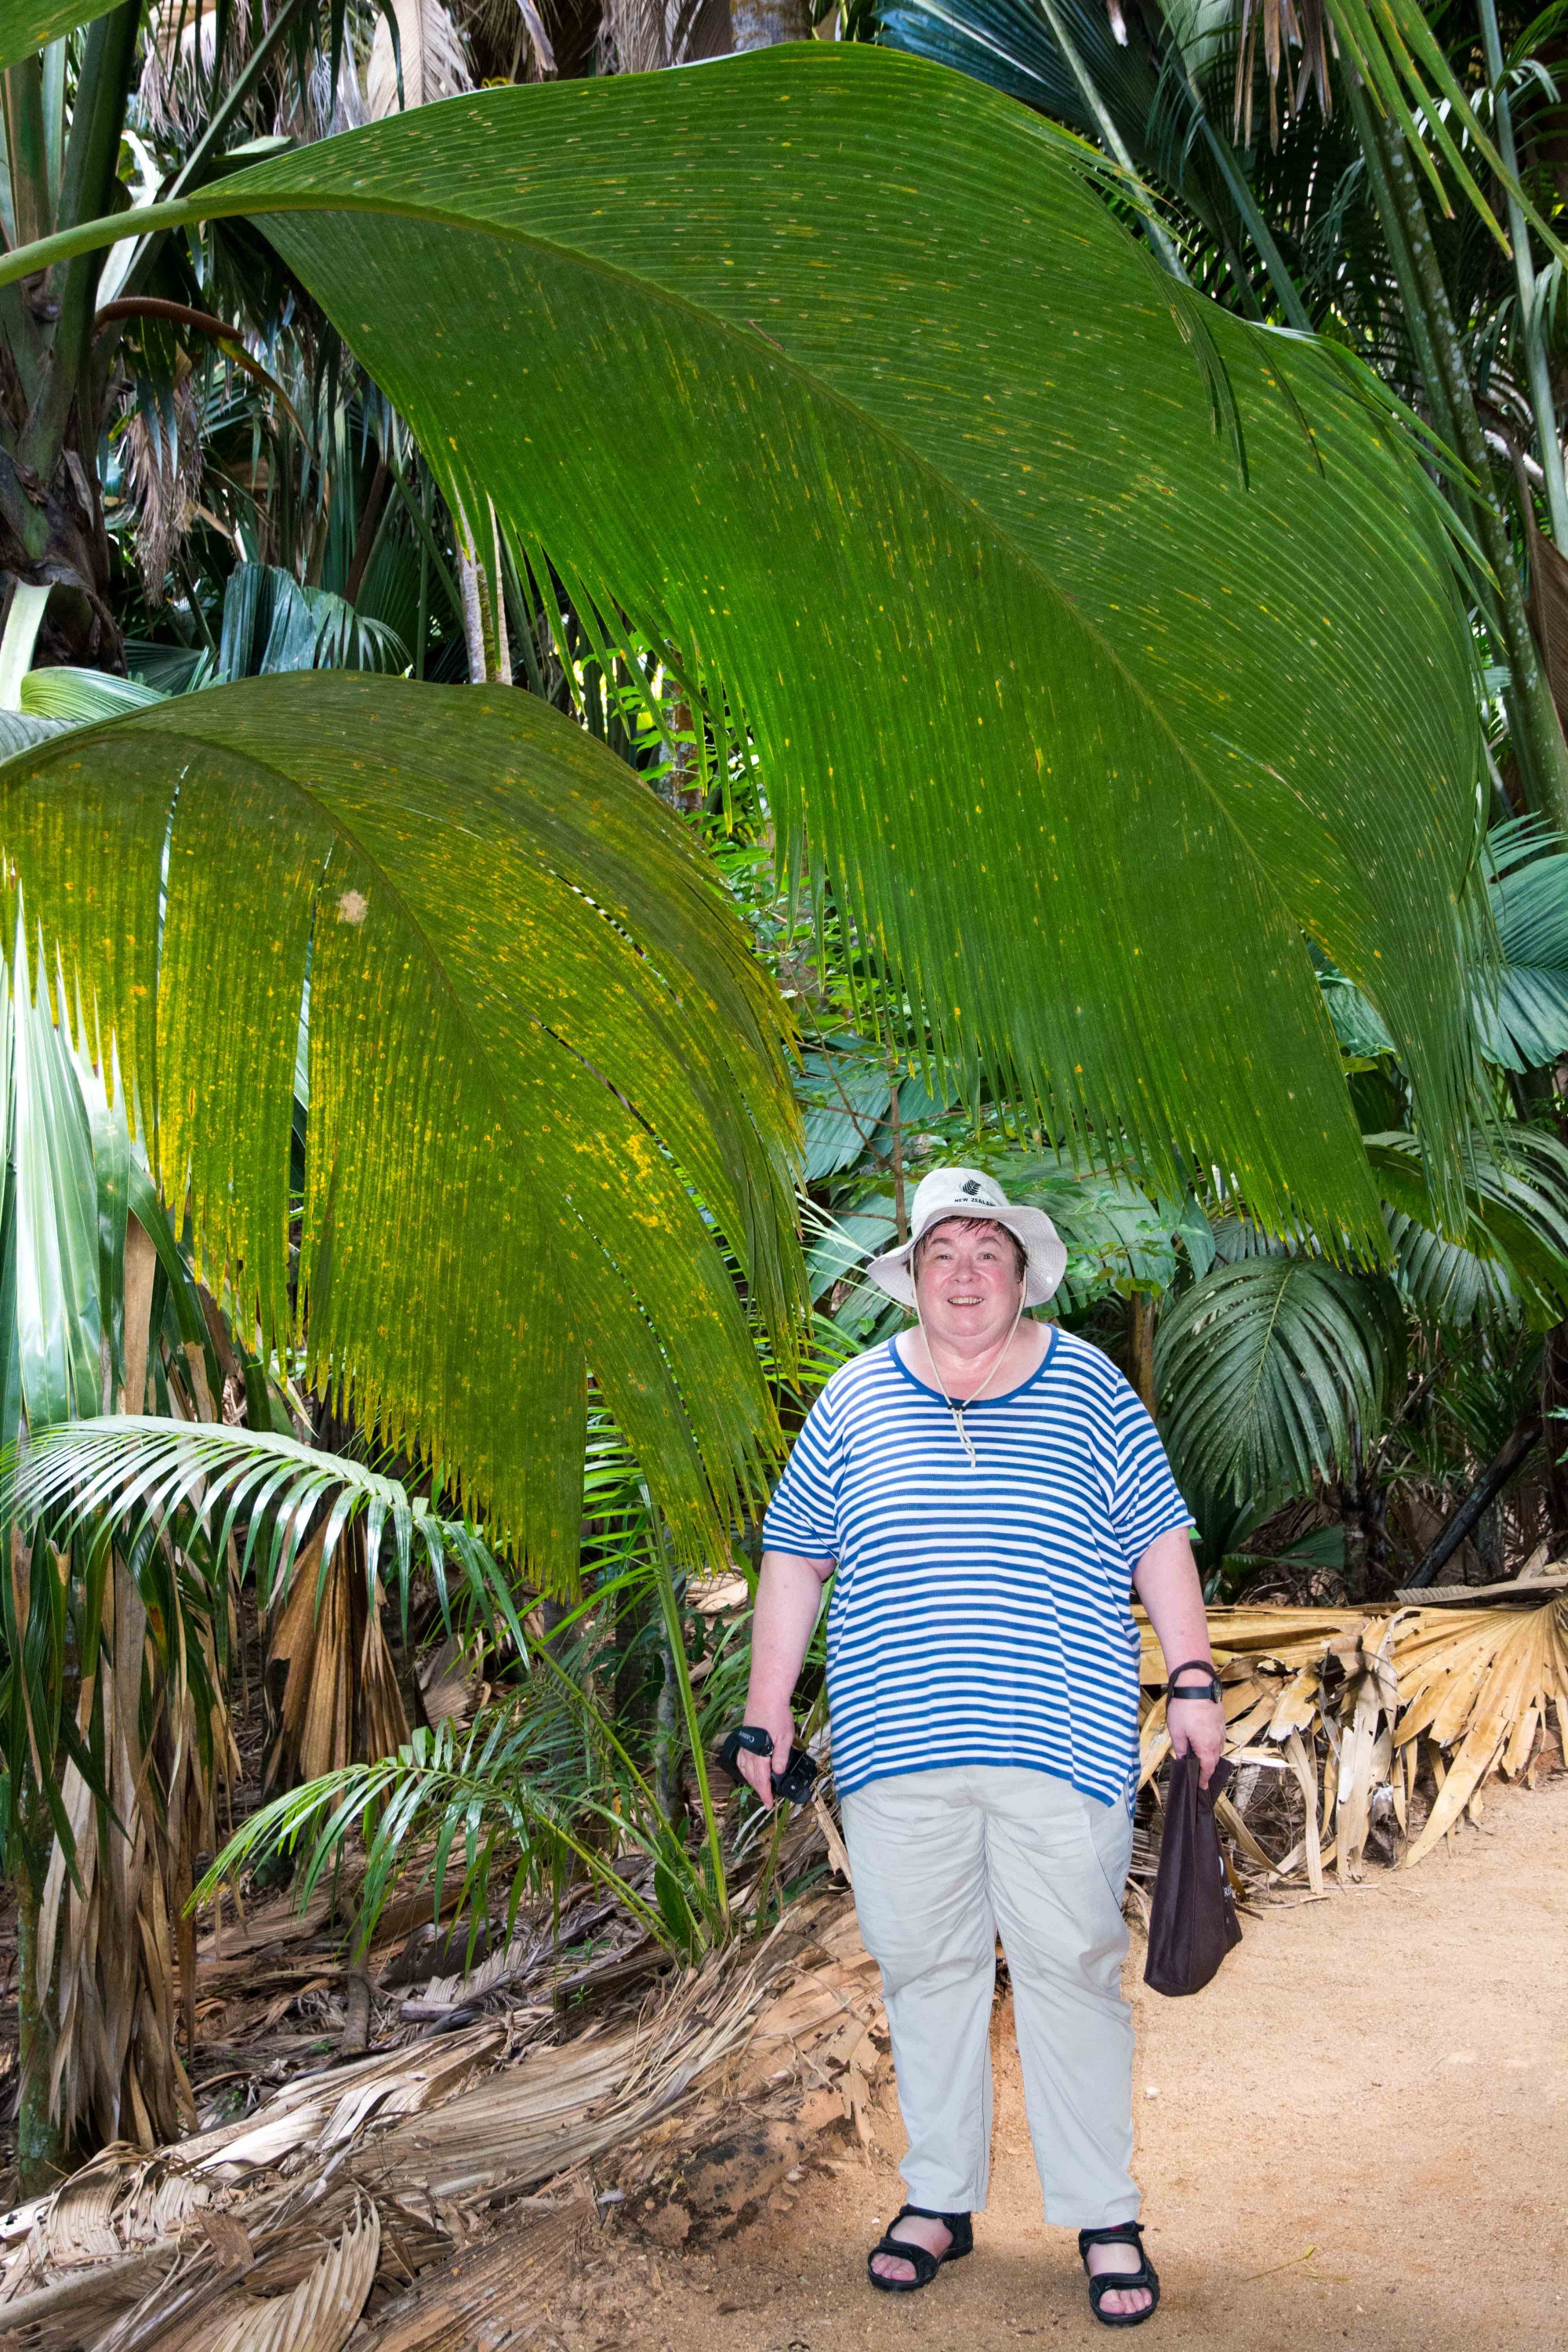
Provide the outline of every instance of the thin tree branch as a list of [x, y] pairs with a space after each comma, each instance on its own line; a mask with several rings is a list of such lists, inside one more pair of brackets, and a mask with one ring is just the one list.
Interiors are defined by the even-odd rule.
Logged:
[[1498, 1455], [1476, 1481], [1464, 1503], [1451, 1517], [1402, 1589], [1430, 1586], [1437, 1573], [1521, 1467], [1542, 1437], [1543, 1425], [1540, 1413], [1532, 1412], [1518, 1425]]

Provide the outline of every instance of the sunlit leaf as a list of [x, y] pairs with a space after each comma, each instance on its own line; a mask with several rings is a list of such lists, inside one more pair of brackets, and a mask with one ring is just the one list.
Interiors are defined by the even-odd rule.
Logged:
[[[847, 907], [927, 1010], [938, 1055], [964, 1084], [981, 1066], [1037, 1094], [1053, 1127], [1089, 1121], [1180, 1197], [1177, 1159], [1229, 1171], [1265, 1220], [1305, 1219], [1384, 1247], [1383, 1227], [1301, 929], [1370, 996], [1407, 1066], [1439, 1172], [1459, 1161], [1471, 1049], [1465, 964], [1478, 737], [1469, 647], [1436, 498], [1396, 426], [1329, 347], [1243, 325], [1163, 278], [1104, 200], [1105, 168], [1081, 143], [967, 79], [871, 47], [816, 44], [676, 73], [478, 92], [328, 141], [89, 236], [225, 213], [254, 216], [415, 427], [452, 504], [478, 517], [489, 500], [538, 583], [556, 575], [611, 634], [627, 619], [748, 724], [782, 833], [825, 858]], [[6, 258], [12, 275], [73, 247], [70, 239]]]
[[587, 1369], [641, 1457], [683, 1545], [711, 1536], [710, 1488], [723, 1497], [750, 1480], [773, 1424], [754, 1344], [703, 1212], [714, 1217], [785, 1351], [796, 1299], [788, 1154], [795, 1128], [782, 1055], [787, 1016], [674, 819], [602, 745], [533, 698], [346, 674], [270, 677], [173, 699], [51, 741], [0, 768], [0, 834], [34, 925], [62, 945], [72, 1004], [79, 980], [89, 1037], [112, 1035], [168, 1201], [193, 1203], [197, 1250], [214, 1282], [227, 1275], [238, 1326], [285, 1339], [291, 1326], [289, 1149], [302, 989], [310, 956], [310, 1114], [297, 1284], [314, 1381], [351, 1394], [361, 1418], [438, 1459], [553, 1582], [575, 1571]]

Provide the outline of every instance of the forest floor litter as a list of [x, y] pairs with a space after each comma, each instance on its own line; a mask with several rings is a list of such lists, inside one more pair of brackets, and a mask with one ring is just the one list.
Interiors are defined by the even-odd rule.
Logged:
[[[863, 2253], [899, 2205], [900, 2127], [878, 1986], [844, 1888], [826, 1882], [788, 1907], [779, 1928], [683, 1973], [589, 1887], [473, 1957], [429, 1927], [429, 1898], [390, 1905], [367, 1962], [353, 1968], [323, 1893], [301, 1916], [281, 1894], [226, 1911], [202, 1940], [195, 1987], [197, 2134], [153, 2155], [111, 2147], [52, 2197], [0, 2217], [0, 2352], [342, 2352], [342, 2347], [584, 2352], [837, 2352], [915, 2341], [1089, 2340], [1091, 2326], [1071, 2234], [1041, 2224], [1003, 1982], [997, 2003], [995, 2171], [974, 2257], [910, 2299], [871, 2294]], [[1338, 1780], [1260, 1768], [1235, 1821], [1246, 1940], [1204, 1995], [1170, 2002], [1144, 1991], [1138, 1920], [1154, 1849], [1139, 1832], [1128, 1983], [1140, 2022], [1136, 2116], [1152, 2253], [1164, 2279], [1161, 2336], [1215, 2347], [1360, 2345], [1394, 2352], [1561, 2344], [1568, 2333], [1568, 2286], [1553, 2252], [1568, 2182], [1568, 2019], [1557, 1990], [1568, 1910], [1568, 1778], [1541, 1717], [1562, 1708], [1556, 1610], [1501, 1634], [1462, 1613], [1435, 1685], [1430, 1635], [1408, 1617], [1405, 1653], [1379, 1621], [1355, 1641], [1321, 1616], [1333, 1676], [1295, 1658], [1296, 1621], [1274, 1616], [1265, 1671], [1260, 1612], [1228, 1617], [1232, 1734], [1302, 1749], [1299, 1726], [1312, 1713]], [[1372, 1818], [1363, 1763], [1390, 1736], [1383, 1692], [1397, 1655], [1409, 1723], [1443, 1706], [1448, 1771], [1409, 1778], [1410, 1818]], [[1310, 1777], [1319, 1839], [1280, 1883], [1285, 1798]], [[1507, 1766], [1521, 1708], [1539, 1727], [1524, 1787], [1460, 1765], [1466, 1748]], [[793, 1817], [794, 1858], [837, 1845], [821, 1805]], [[1426, 1848], [1418, 1868], [1387, 1867], [1398, 1845]], [[1447, 1789], [1449, 1834], [1425, 1836]]]

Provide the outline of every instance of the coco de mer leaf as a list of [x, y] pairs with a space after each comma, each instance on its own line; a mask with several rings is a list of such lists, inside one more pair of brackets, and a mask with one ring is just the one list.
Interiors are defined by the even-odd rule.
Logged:
[[[1306, 929], [1375, 1003], [1413, 1076], [1427, 1147], [1459, 1160], [1470, 1051], [1465, 963], [1478, 739], [1468, 643], [1435, 499], [1397, 425], [1372, 406], [1328, 348], [1242, 324], [1162, 275], [1104, 200], [1114, 175], [1078, 141], [964, 77], [871, 47], [841, 44], [769, 51], [680, 73], [485, 91], [418, 110], [84, 234], [99, 240], [210, 213], [254, 216], [412, 423], [456, 505], [480, 514], [488, 498], [542, 580], [547, 556], [585, 606], [628, 617], [746, 716], [782, 831], [824, 858], [872, 949], [923, 1003], [939, 1055], [965, 1079], [982, 1066], [1037, 1093], [1052, 1123], [1086, 1122], [1178, 1192], [1172, 1149], [1232, 1171], [1260, 1214], [1384, 1244], [1382, 1223], [1301, 933]], [[76, 247], [81, 236], [8, 257], [0, 278]]]
[[362, 1417], [444, 1462], [551, 1581], [566, 1582], [576, 1562], [588, 1365], [689, 1548], [714, 1531], [710, 1500], [746, 1484], [773, 1426], [754, 1344], [694, 1191], [737, 1255], [762, 1313], [786, 1345], [796, 1302], [789, 1158], [795, 1139], [782, 1006], [673, 819], [607, 750], [540, 701], [515, 692], [431, 688], [356, 673], [268, 677], [170, 701], [41, 744], [0, 767], [0, 840], [22, 888], [28, 934], [57, 941], [93, 1034], [115, 1039], [124, 1081], [139, 1101], [167, 1198], [192, 1201], [202, 1261], [228, 1274], [239, 1316], [280, 1334], [289, 1328], [289, 1142], [299, 1022], [308, 955], [310, 1109], [297, 1281], [314, 1380], [351, 1391]]
[[0, 69], [5, 68], [71, 30], [110, 12], [114, 0], [0, 0]]

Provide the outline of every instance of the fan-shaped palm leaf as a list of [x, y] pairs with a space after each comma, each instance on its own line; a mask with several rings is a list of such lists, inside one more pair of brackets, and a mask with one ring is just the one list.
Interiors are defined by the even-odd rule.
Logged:
[[1487, 1055], [1502, 1067], [1520, 1071], [1546, 1066], [1568, 1051], [1568, 856], [1555, 835], [1530, 818], [1500, 824], [1489, 835], [1489, 897], [1500, 954], [1497, 999], [1482, 998], [1478, 1013]]
[[1458, 1330], [1476, 1324], [1489, 1327], [1517, 1322], [1521, 1307], [1502, 1261], [1466, 1247], [1401, 1211], [1389, 1209], [1388, 1221], [1397, 1283], [1419, 1318]]
[[795, 1307], [787, 1150], [795, 1127], [781, 1056], [786, 1015], [671, 817], [601, 745], [537, 700], [347, 674], [264, 678], [171, 701], [50, 741], [0, 770], [0, 836], [23, 877], [27, 919], [61, 940], [67, 970], [141, 1105], [167, 1198], [191, 1198], [204, 1262], [228, 1271], [241, 1315], [280, 1335], [289, 1327], [289, 1140], [302, 986], [310, 958], [310, 1130], [298, 1275], [313, 1380], [353, 1393], [361, 1417], [437, 1456], [552, 1581], [574, 1572], [588, 1363], [686, 1546], [704, 1541], [703, 1472], [722, 1495], [744, 1481], [773, 1425], [755, 1349], [703, 1208], [735, 1249], [763, 1317], [786, 1339]]
[[237, 564], [225, 585], [222, 629], [216, 676], [231, 684], [246, 677], [317, 668], [403, 670], [409, 655], [395, 633], [383, 623], [365, 618], [342, 597], [323, 589], [300, 586], [289, 572], [275, 565]]
[[1514, 1128], [1474, 1139], [1463, 1225], [1458, 1233], [1444, 1224], [1426, 1183], [1414, 1138], [1394, 1132], [1367, 1138], [1368, 1156], [1387, 1205], [1398, 1280], [1417, 1312], [1454, 1328], [1476, 1321], [1516, 1321], [1521, 1313], [1540, 1328], [1550, 1328], [1568, 1313], [1568, 1152], [1555, 1137], [1536, 1129]]
[[1403, 1338], [1391, 1292], [1383, 1279], [1354, 1275], [1309, 1256], [1257, 1256], [1217, 1266], [1169, 1306], [1156, 1341], [1156, 1381], [1163, 1402], [1162, 1425], [1179, 1473], [1199, 1490], [1251, 1498], [1309, 1486], [1315, 1473], [1329, 1474], [1348, 1458], [1356, 1436], [1377, 1426], [1404, 1361]]
[[1476, 727], [1468, 649], [1435, 497], [1387, 415], [1373, 411], [1327, 348], [1245, 327], [1161, 275], [1101, 199], [1107, 169], [1078, 142], [974, 82], [888, 51], [843, 44], [763, 52], [695, 72], [479, 92], [321, 143], [184, 199], [7, 256], [1, 277], [114, 236], [210, 213], [255, 216], [414, 426], [456, 509], [498, 513], [542, 582], [551, 559], [582, 612], [624, 614], [750, 725], [784, 837], [805, 835], [879, 952], [928, 1006], [939, 1052], [959, 1071], [982, 1063], [1039, 1091], [1057, 1125], [1087, 1117], [1175, 1191], [1172, 1146], [1234, 1171], [1260, 1213], [1384, 1239], [1300, 927], [1371, 993], [1408, 1061], [1427, 1132], [1457, 1149], [1468, 1079], [1462, 898], [1472, 852]]

